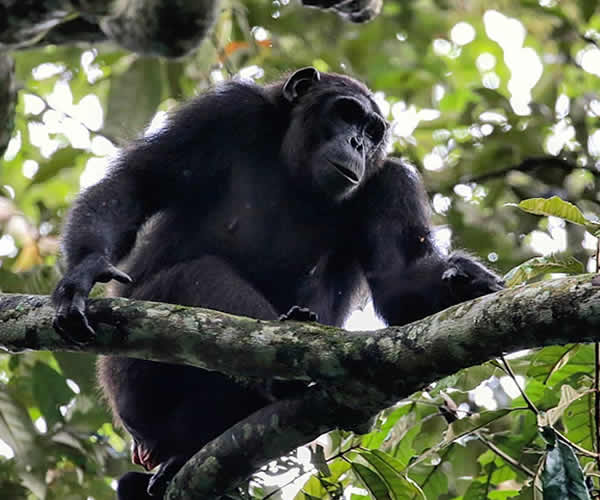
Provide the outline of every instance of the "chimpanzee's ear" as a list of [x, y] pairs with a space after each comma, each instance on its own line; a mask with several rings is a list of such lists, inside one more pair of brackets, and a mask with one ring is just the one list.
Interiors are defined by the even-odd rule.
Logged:
[[306, 92], [314, 83], [320, 81], [320, 73], [315, 67], [305, 67], [294, 72], [288, 79], [284, 85], [282, 91], [283, 95], [289, 102], [293, 102]]

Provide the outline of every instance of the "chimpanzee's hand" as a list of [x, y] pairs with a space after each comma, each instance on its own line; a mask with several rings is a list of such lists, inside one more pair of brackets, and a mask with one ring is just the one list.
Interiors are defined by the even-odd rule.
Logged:
[[288, 312], [279, 316], [279, 321], [288, 321], [311, 322], [317, 322], [319, 318], [318, 319], [318, 314], [312, 311], [308, 308], [303, 307], [295, 305], [290, 308]]
[[501, 278], [471, 257], [463, 253], [458, 252], [453, 254], [447, 259], [448, 267], [441, 277], [446, 282], [450, 288], [451, 293], [460, 301], [470, 300], [480, 296], [499, 291], [504, 288], [504, 282]]
[[52, 295], [52, 300], [56, 308], [56, 313], [53, 323], [54, 329], [63, 337], [81, 343], [94, 339], [95, 332], [89, 323], [85, 313], [85, 306], [86, 300], [95, 282], [107, 282], [114, 279], [122, 283], [131, 283], [132, 279], [125, 273], [116, 268], [103, 256], [96, 254], [92, 254], [83, 259], [80, 263], [67, 272], [57, 286]]

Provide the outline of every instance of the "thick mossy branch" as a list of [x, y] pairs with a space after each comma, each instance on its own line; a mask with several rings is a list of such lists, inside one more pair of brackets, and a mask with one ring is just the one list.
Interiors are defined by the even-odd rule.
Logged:
[[366, 417], [359, 412], [354, 412], [335, 404], [326, 392], [317, 386], [313, 386], [304, 394], [294, 399], [279, 401], [254, 413], [246, 419], [238, 423], [208, 444], [186, 463], [169, 486], [165, 500], [219, 499], [226, 492], [242, 482], [261, 467], [302, 445], [315, 439], [320, 435], [337, 427], [349, 429], [354, 427], [357, 421], [364, 422]]
[[124, 0], [117, 2], [107, 2], [103, 0], [21, 0], [0, 4], [0, 49], [17, 49], [47, 43], [72, 43], [111, 40], [130, 50], [140, 53], [172, 57], [181, 56], [196, 48], [205, 37], [212, 25], [216, 14], [216, 0]]
[[482, 363], [503, 353], [540, 346], [600, 340], [600, 288], [591, 285], [591, 274], [543, 282], [503, 291], [452, 307], [435, 315], [402, 327], [390, 327], [373, 332], [351, 332], [314, 323], [262, 321], [196, 308], [123, 299], [97, 299], [89, 301], [89, 317], [98, 334], [96, 341], [84, 346], [69, 343], [57, 335], [51, 326], [53, 310], [48, 297], [25, 295], [0, 295], [0, 346], [11, 352], [26, 350], [67, 350], [114, 354], [193, 365], [239, 377], [298, 379], [318, 382], [341, 405], [374, 412], [420, 389], [431, 382], [468, 366]]
[[[96, 43], [104, 41], [113, 41], [128, 49], [139, 53], [170, 57], [179, 57], [195, 49], [210, 31], [216, 16], [218, 5], [217, 0], [121, 0], [117, 1], [95, 0], [14, 0], [0, 3], [0, 49], [16, 49], [52, 43]], [[331, 8], [350, 21], [361, 23], [371, 20], [381, 12], [382, 0], [354, 0], [350, 2], [342, 0], [302, 0], [305, 5], [326, 9]]]
[[354, 429], [379, 410], [420, 389], [432, 381], [502, 354], [526, 348], [566, 343], [600, 341], [600, 288], [591, 284], [592, 274], [554, 280], [506, 290], [455, 306], [430, 317], [402, 327], [391, 327], [372, 332], [350, 332], [313, 323], [262, 321], [196, 308], [123, 299], [97, 299], [89, 301], [89, 317], [98, 334], [96, 340], [84, 346], [69, 343], [57, 335], [52, 328], [53, 309], [47, 296], [0, 294], [0, 346], [10, 352], [29, 350], [66, 350], [116, 354], [170, 362], [190, 364], [240, 377], [297, 379], [318, 382], [305, 393], [292, 400], [275, 402], [232, 427], [201, 450], [183, 468], [170, 485], [166, 499], [179, 500], [198, 498], [216, 499], [267, 462], [335, 427]]

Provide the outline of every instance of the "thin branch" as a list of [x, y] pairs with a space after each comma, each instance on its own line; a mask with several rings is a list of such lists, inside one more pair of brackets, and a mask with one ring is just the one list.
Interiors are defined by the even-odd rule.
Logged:
[[542, 168], [556, 168], [570, 172], [576, 169], [583, 169], [592, 173], [595, 177], [600, 178], [600, 171], [593, 168], [588, 168], [577, 165], [572, 162], [565, 159], [553, 156], [541, 156], [539, 157], [531, 157], [524, 159], [521, 163], [481, 173], [467, 174], [460, 177], [451, 182], [444, 182], [439, 186], [435, 187], [435, 177], [432, 183], [433, 188], [437, 191], [445, 192], [450, 190], [458, 183], [475, 183], [480, 184], [495, 179], [503, 177], [511, 171], [529, 172]]
[[580, 446], [568, 439], [568, 438], [553, 427], [553, 429], [556, 434], [563, 442], [571, 447], [576, 450], [579, 454], [598, 460], [599, 454], [590, 451]]
[[580, 36], [582, 40], [590, 44], [595, 46], [596, 48], [600, 49], [600, 44], [597, 39], [594, 38], [585, 34], [579, 33]]
[[[541, 168], [558, 168], [570, 172], [575, 169], [586, 168], [577, 165], [567, 160], [553, 156], [545, 156], [541, 157], [533, 157], [527, 158], [517, 165], [513, 165], [505, 168], [481, 174], [480, 175], [474, 174], [470, 176], [465, 176], [460, 179], [460, 182], [465, 183], [473, 182], [478, 183], [482, 183], [495, 178], [504, 176], [507, 172], [514, 171], [527, 172]], [[587, 170], [597, 177], [600, 177], [600, 172], [594, 169], [587, 168]]]
[[[265, 496], [262, 500], [267, 500], [282, 490], [286, 487], [292, 484], [300, 479], [306, 475], [311, 474], [318, 470], [311, 464], [310, 469], [302, 473], [298, 476], [281, 485], [277, 488]], [[353, 451], [358, 449], [363, 450], [367, 450], [359, 445], [352, 445], [347, 450], [343, 450], [332, 456], [326, 459], [326, 462], [329, 463], [339, 458], [345, 458], [345, 455]]]
[[521, 471], [525, 474], [533, 478], [535, 477], [535, 472], [530, 469], [526, 466], [522, 464], [499, 448], [496, 444], [480, 433], [475, 433], [479, 440], [492, 451], [506, 462], [515, 468]]
[[514, 382], [526, 403], [528, 407], [535, 415], [539, 415], [539, 411], [535, 405], [527, 395], [523, 388], [519, 384], [514, 372], [507, 361], [503, 355], [500, 358], [506, 371], [509, 376]]
[[596, 436], [596, 464], [600, 470], [600, 344], [596, 341], [594, 344], [594, 362], [595, 366], [594, 383], [594, 416], [595, 424], [594, 429]]
[[[594, 355], [595, 365], [594, 390], [594, 402], [595, 410], [594, 414], [595, 424], [593, 428], [595, 435], [596, 466], [600, 469], [600, 343], [596, 342], [594, 345], [595, 349], [594, 348], [595, 357]], [[600, 269], [600, 239], [598, 239], [596, 245], [596, 249], [595, 270], [597, 274]]]

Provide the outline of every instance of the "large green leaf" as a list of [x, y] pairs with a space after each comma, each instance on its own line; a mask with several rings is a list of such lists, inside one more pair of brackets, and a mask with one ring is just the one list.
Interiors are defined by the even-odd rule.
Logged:
[[537, 351], [529, 362], [527, 372], [527, 376], [531, 377], [544, 384], [549, 380], [551, 376], [568, 362], [570, 358], [576, 354], [580, 346], [578, 345], [567, 345], [565, 346], [549, 346]]
[[33, 394], [38, 404], [39, 408], [47, 423], [48, 429], [52, 429], [55, 424], [63, 420], [63, 418], [59, 410], [60, 406], [66, 405], [72, 399], [74, 395], [73, 391], [69, 388], [64, 377], [45, 363], [37, 362], [33, 368]]
[[551, 428], [546, 427], [544, 430], [544, 437], [549, 440], [545, 461], [544, 469], [542, 474], [543, 496], [544, 500], [591, 500], [585, 482], [582, 470], [578, 460], [572, 448], [565, 443], [559, 440], [554, 432]]
[[504, 277], [507, 286], [512, 287], [526, 282], [531, 279], [543, 274], [550, 273], [555, 273], [578, 274], [585, 272], [584, 265], [574, 257], [570, 256], [549, 255], [551, 256], [535, 257], [530, 259], [510, 270]]
[[[595, 425], [593, 416], [594, 400], [594, 394], [589, 390], [578, 398], [573, 400], [561, 417], [562, 422], [565, 428], [565, 434], [568, 439], [578, 445], [590, 450], [594, 447], [593, 438], [593, 434], [591, 431]], [[570, 387], [569, 391], [572, 395], [574, 390]]]
[[382, 478], [375, 472], [371, 469], [359, 463], [353, 462], [352, 465], [352, 470], [374, 498], [376, 500], [392, 500], [388, 487]]
[[39, 169], [33, 178], [31, 185], [40, 184], [57, 176], [61, 170], [68, 168], [72, 168], [75, 164], [76, 159], [81, 155], [85, 156], [86, 158], [90, 156], [89, 153], [69, 147], [58, 149], [48, 160], [39, 163]]
[[368, 462], [384, 481], [393, 499], [398, 500], [409, 500], [415, 498], [424, 497], [423, 493], [416, 484], [399, 472], [404, 468], [401, 462], [400, 462], [392, 456], [379, 450], [373, 450], [360, 453], [361, 457]]
[[0, 383], [0, 438], [4, 441], [13, 449], [15, 453], [23, 456], [30, 452], [34, 446], [37, 432], [32, 422], [26, 409], [15, 400], [4, 385]]
[[463, 419], [457, 420], [450, 425], [445, 435], [445, 441], [448, 443], [452, 442], [480, 429], [499, 419], [501, 419], [508, 415], [513, 409], [501, 409], [503, 410], [489, 411], [484, 411]]
[[[530, 400], [535, 404], [538, 409], [545, 410], [552, 408], [557, 405], [560, 399], [559, 395], [555, 391], [534, 379], [527, 379], [525, 391]], [[519, 396], [512, 401], [513, 408], [521, 408], [526, 406], [526, 402], [522, 396]]]
[[112, 78], [109, 96], [105, 124], [102, 131], [109, 135], [119, 138], [132, 138], [141, 134], [155, 113], [161, 101], [163, 89], [163, 82], [161, 78], [161, 64], [159, 60], [148, 58], [137, 58], [122, 73]]
[[546, 411], [544, 417], [549, 425], [553, 425], [562, 417], [566, 410], [568, 408], [574, 403], [581, 398], [584, 398], [588, 393], [587, 391], [583, 392], [580, 392], [568, 385], [563, 385], [561, 388], [561, 398], [557, 406]]
[[591, 232], [595, 234], [600, 232], [600, 223], [595, 222], [585, 218], [583, 214], [575, 205], [563, 200], [557, 196], [549, 198], [533, 198], [524, 200], [516, 205], [510, 204], [508, 205], [516, 206], [526, 212], [538, 215], [549, 216], [554, 216], [573, 223], [584, 226]]
[[597, 0], [578, 0], [578, 6], [581, 12], [582, 17], [587, 23], [594, 14], [598, 8], [598, 4]]

